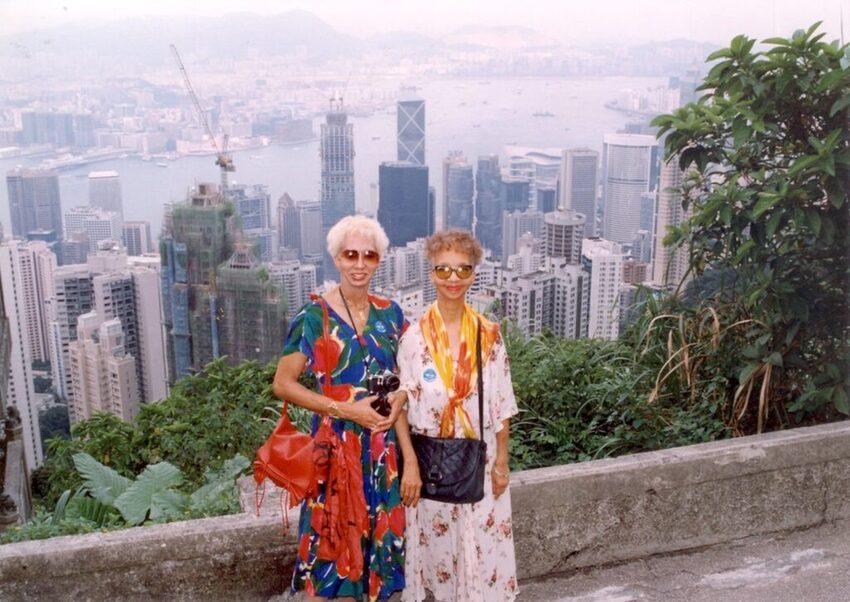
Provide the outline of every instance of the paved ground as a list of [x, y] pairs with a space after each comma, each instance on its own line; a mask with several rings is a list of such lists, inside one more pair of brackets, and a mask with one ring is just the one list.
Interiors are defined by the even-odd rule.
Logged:
[[753, 537], [692, 552], [648, 558], [615, 566], [595, 568], [568, 575], [521, 583], [520, 602], [621, 602], [644, 601], [687, 602], [835, 602], [850, 601], [850, 520], [805, 530], [769, 536]]
[[[842, 521], [810, 529], [767, 536], [752, 537], [695, 551], [652, 557], [613, 566], [591, 568], [560, 576], [552, 576], [532, 581], [521, 581], [519, 602], [850, 602], [850, 521]], [[303, 599], [296, 596], [280, 595], [271, 598], [269, 602], [286, 602]], [[489, 602], [485, 601], [456, 601], [461, 602]]]

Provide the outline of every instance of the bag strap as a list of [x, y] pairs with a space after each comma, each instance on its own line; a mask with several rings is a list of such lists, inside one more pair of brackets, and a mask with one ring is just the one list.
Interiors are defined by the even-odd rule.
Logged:
[[482, 327], [480, 319], [477, 319], [477, 326], [476, 350], [477, 360], [478, 392], [479, 410], [479, 417], [480, 439], [482, 441], [484, 440], [483, 435], [483, 390], [484, 386], [483, 381], [482, 360], [481, 351], [481, 335]]
[[323, 394], [325, 387], [330, 387], [330, 373], [332, 369], [330, 365], [330, 358], [329, 354], [330, 348], [330, 338], [329, 315], [328, 306], [326, 301], [323, 297], [319, 296], [319, 302], [322, 308], [323, 316], [323, 330], [322, 337], [324, 341], [324, 350], [326, 371], [324, 381], [326, 381], [322, 384]]

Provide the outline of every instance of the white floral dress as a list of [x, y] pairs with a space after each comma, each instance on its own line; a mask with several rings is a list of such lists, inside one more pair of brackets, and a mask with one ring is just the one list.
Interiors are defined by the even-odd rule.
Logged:
[[[518, 593], [511, 513], [510, 488], [497, 499], [493, 497], [491, 475], [496, 447], [496, 432], [502, 428], [502, 421], [516, 414], [518, 410], [511, 383], [509, 363], [504, 344], [499, 335], [484, 363], [484, 438], [488, 449], [483, 500], [473, 504], [450, 504], [421, 499], [415, 508], [406, 508], [406, 543], [405, 588], [402, 593], [402, 602], [424, 601], [427, 589], [440, 602], [513, 601]], [[448, 401], [447, 393], [423, 338], [419, 323], [413, 323], [400, 340], [398, 363], [402, 387], [409, 392], [408, 418], [412, 432], [435, 436], [439, 434], [440, 416]], [[463, 404], [478, 432], [478, 401], [477, 386], [473, 390]], [[460, 424], [456, 423], [456, 433], [463, 433]]]

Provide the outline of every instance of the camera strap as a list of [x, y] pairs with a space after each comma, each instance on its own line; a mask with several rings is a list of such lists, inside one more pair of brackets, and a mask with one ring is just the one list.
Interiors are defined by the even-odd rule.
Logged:
[[370, 375], [369, 364], [366, 358], [371, 356], [367, 342], [364, 337], [362, 337], [357, 328], [346, 298], [342, 291], [341, 287], [339, 287], [339, 293], [348, 316], [358, 341], [365, 352], [365, 354], [362, 359], [364, 365], [366, 377]]

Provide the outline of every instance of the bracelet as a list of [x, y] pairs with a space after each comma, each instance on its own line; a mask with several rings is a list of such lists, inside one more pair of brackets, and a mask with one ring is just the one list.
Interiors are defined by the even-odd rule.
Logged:
[[495, 467], [491, 470], [498, 476], [505, 478], [509, 476], [509, 472], [502, 472], [495, 468]]
[[337, 418], [339, 417], [339, 409], [336, 401], [331, 401], [328, 405], [326, 409], [326, 415]]

